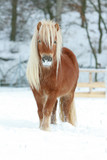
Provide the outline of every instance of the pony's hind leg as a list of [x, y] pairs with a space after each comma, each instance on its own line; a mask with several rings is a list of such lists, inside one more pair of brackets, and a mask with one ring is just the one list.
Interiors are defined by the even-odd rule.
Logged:
[[52, 112], [51, 119], [51, 124], [56, 124], [56, 114], [57, 104], [58, 100], [56, 100], [56, 102]]
[[74, 103], [74, 94], [69, 94], [60, 98], [60, 117], [63, 122], [68, 122], [75, 126], [76, 124], [76, 113]]
[[65, 96], [64, 96], [60, 98], [60, 117], [63, 122], [69, 122], [69, 118], [70, 108], [71, 100], [69, 95]]

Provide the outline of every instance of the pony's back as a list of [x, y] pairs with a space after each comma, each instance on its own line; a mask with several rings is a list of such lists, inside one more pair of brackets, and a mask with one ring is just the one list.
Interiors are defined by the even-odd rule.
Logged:
[[63, 56], [66, 55], [69, 57], [72, 63], [75, 67], [77, 67], [78, 70], [78, 64], [75, 54], [69, 49], [64, 47], [63, 46], [62, 51]]

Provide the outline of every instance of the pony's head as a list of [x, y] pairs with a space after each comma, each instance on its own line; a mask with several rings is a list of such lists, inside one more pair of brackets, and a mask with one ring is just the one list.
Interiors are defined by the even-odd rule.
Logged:
[[[41, 63], [43, 66], [44, 67], [49, 67], [53, 64], [53, 60], [58, 60], [58, 64], [59, 63], [61, 51], [61, 43], [62, 45], [61, 39], [61, 35], [59, 35], [60, 31], [59, 33], [59, 26], [56, 22], [56, 25], [54, 22], [50, 21], [45, 21], [41, 23], [41, 22], [38, 23], [37, 28], [38, 31], [37, 40], [38, 53]], [[60, 48], [60, 49], [58, 48], [59, 46]]]
[[31, 44], [31, 51], [29, 60], [27, 68], [27, 77], [29, 82], [33, 89], [34, 86], [38, 91], [40, 85], [39, 74], [39, 68], [40, 66], [50, 68], [53, 64], [54, 60], [55, 61], [57, 62], [57, 66], [56, 73], [57, 74], [60, 61], [61, 54], [62, 42], [62, 38], [59, 25], [57, 23], [50, 21], [42, 21], [37, 24], [36, 30], [33, 36]]

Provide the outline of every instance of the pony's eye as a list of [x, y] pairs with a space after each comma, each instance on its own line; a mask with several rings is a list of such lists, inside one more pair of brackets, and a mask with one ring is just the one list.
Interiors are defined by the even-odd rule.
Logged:
[[38, 40], [38, 43], [41, 43], [41, 40]]
[[54, 41], [54, 45], [55, 44], [58, 42]]

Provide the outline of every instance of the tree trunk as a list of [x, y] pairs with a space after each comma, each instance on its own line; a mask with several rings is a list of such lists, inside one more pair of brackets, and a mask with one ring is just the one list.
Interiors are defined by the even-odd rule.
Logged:
[[85, 21], [85, 17], [86, 5], [86, 0], [80, 0], [81, 4], [81, 27], [84, 27]]
[[[52, 4], [51, 0], [46, 0], [46, 5], [47, 3], [46, 8], [47, 11], [46, 11], [49, 15], [50, 20], [53, 20], [54, 17], [52, 9]], [[44, 8], [44, 10], [45, 10], [45, 9]]]
[[103, 24], [106, 32], [107, 34], [107, 29], [106, 24], [103, 18], [101, 12], [102, 14], [101, 7], [101, 0], [97, 0], [98, 4], [98, 7], [96, 7], [96, 5], [92, 2], [94, 1], [90, 0], [89, 1], [93, 6], [96, 11], [97, 11], [98, 15], [98, 22], [99, 36], [98, 49], [98, 53], [101, 53], [102, 51], [102, 43], [103, 31], [101, 26], [101, 22]]
[[[104, 28], [107, 34], [107, 27], [105, 22], [101, 14], [101, 20], [104, 26]], [[89, 1], [93, 6], [95, 10], [99, 13], [99, 9], [97, 9], [96, 5], [91, 1], [93, 0], [89, 0]]]
[[62, 6], [63, 0], [56, 0], [56, 23], [57, 21], [60, 25], [61, 24], [61, 20]]
[[[97, 70], [99, 63], [98, 65], [98, 61], [96, 51], [92, 44], [91, 39], [88, 28], [88, 23], [86, 18], [85, 20], [85, 27], [87, 35], [87, 36], [91, 50], [94, 57], [95, 63], [95, 67]], [[95, 81], [97, 81], [97, 73], [95, 73]]]
[[102, 20], [101, 17], [102, 17], [101, 14], [101, 4], [100, 0], [98, 0], [98, 10], [99, 10], [98, 14], [99, 14], [98, 27], [100, 36], [99, 37], [99, 41], [98, 45], [99, 43], [98, 49], [98, 53], [101, 53], [102, 51], [102, 39], [103, 33], [101, 25]]
[[11, 26], [11, 30], [10, 39], [11, 41], [15, 41], [16, 39], [16, 28], [17, 14], [17, 4], [18, 0], [11, 0], [12, 9], [12, 13]]

